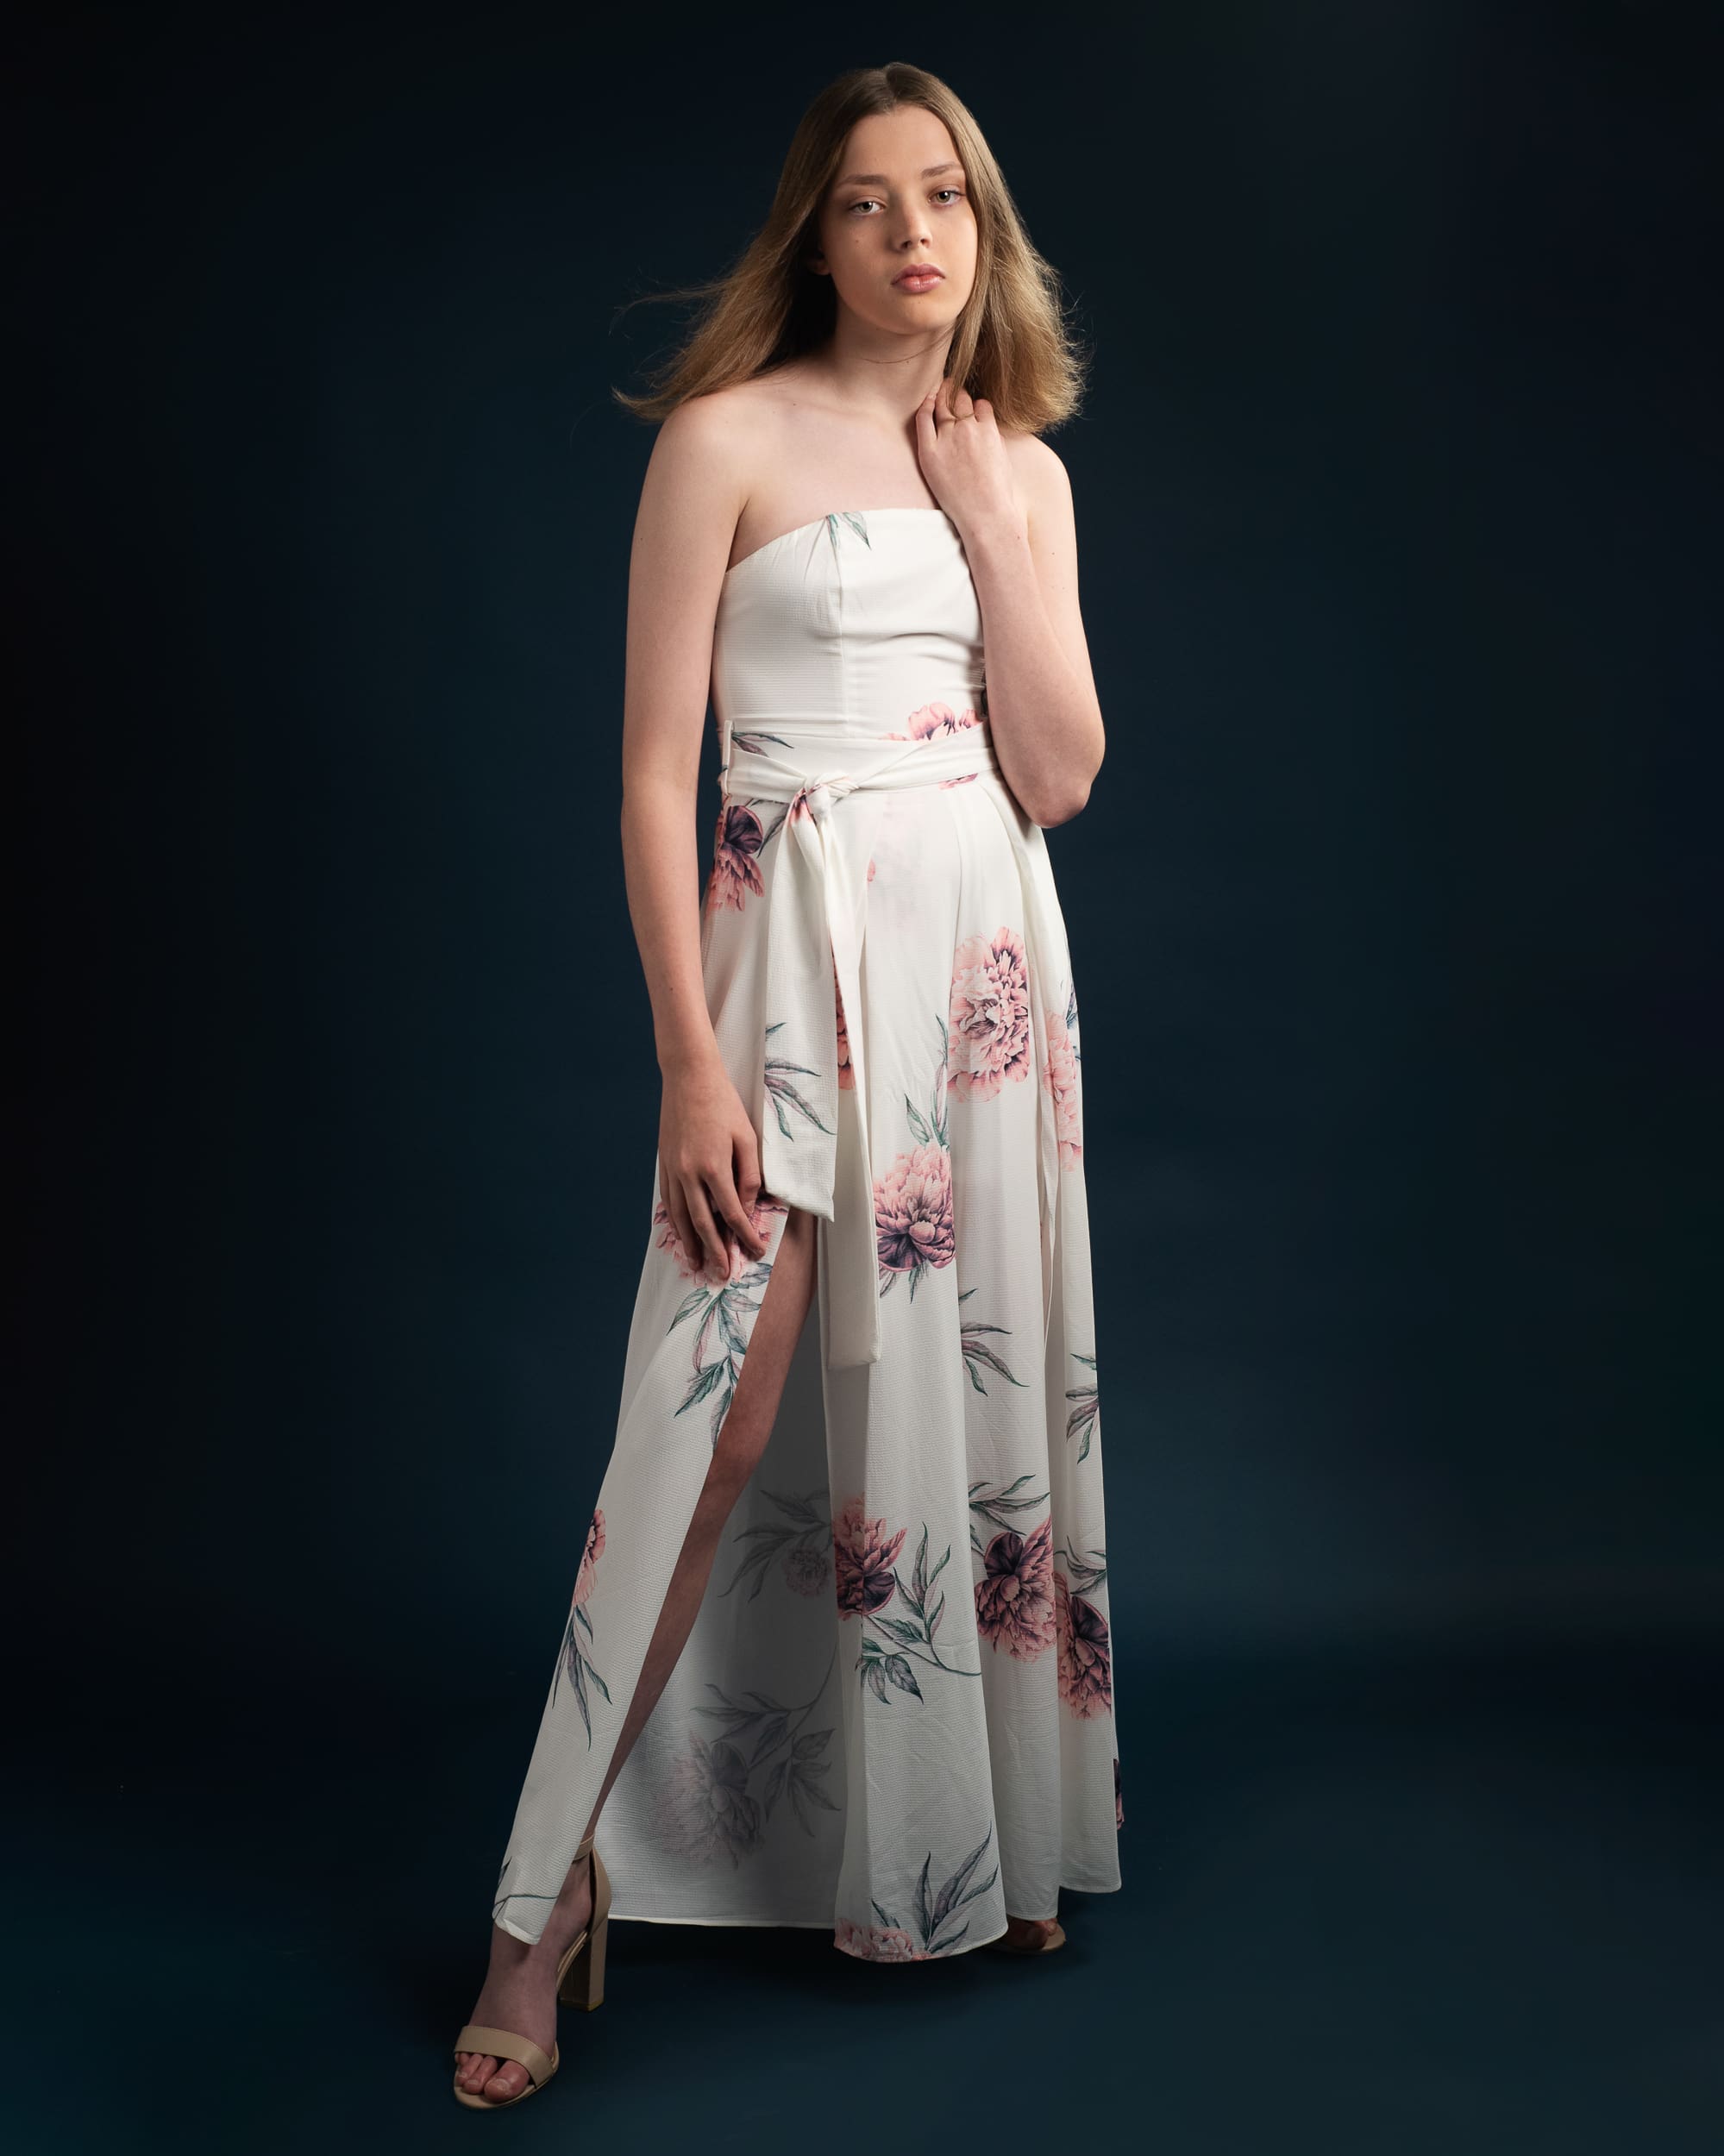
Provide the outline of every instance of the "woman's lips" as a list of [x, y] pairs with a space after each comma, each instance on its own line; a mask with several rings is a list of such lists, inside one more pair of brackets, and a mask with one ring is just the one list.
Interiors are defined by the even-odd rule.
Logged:
[[893, 282], [899, 289], [912, 292], [925, 291], [943, 280], [943, 273], [933, 269], [902, 273]]

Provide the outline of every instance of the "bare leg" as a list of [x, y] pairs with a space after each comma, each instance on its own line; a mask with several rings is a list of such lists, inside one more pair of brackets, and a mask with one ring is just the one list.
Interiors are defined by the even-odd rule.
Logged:
[[[591, 1833], [618, 1775], [681, 1655], [703, 1599], [723, 1529], [771, 1435], [787, 1376], [806, 1316], [816, 1279], [815, 1217], [792, 1207], [705, 1482], [688, 1528], [611, 1764], [585, 1831]], [[532, 1946], [492, 1926], [490, 1968], [470, 2020], [523, 2034], [549, 2053], [556, 2034], [555, 1969], [558, 1959], [589, 1919], [592, 1898], [591, 1867], [585, 1862], [571, 1869], [540, 1940]], [[529, 2078], [521, 2064], [462, 2053], [459, 2057], [461, 2086], [495, 2103], [525, 2088]]]

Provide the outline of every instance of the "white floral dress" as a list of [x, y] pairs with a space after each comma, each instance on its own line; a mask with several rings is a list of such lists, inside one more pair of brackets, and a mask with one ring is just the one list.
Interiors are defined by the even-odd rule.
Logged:
[[603, 1781], [737, 1382], [792, 1204], [818, 1214], [818, 1282], [770, 1441], [727, 1525], [693, 1634], [598, 1821], [618, 1919], [821, 1927], [849, 1954], [891, 1962], [962, 1953], [1056, 1908], [1058, 1889], [1116, 1890], [1120, 1801], [1075, 983], [1044, 832], [1024, 815], [1001, 776], [987, 719], [980, 605], [956, 528], [938, 509], [837, 511], [771, 541], [726, 573], [715, 627], [712, 686], [723, 792], [702, 929], [703, 975], [720, 1051], [762, 1138], [766, 1254], [714, 1284], [681, 1248], [652, 1179], [615, 1445], [590, 1512], [571, 1604], [497, 1886], [494, 1919], [519, 1939], [537, 1940]]

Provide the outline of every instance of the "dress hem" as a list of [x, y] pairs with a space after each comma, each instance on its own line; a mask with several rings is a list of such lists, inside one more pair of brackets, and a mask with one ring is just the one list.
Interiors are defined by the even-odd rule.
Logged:
[[[837, 1932], [833, 1919], [787, 1919], [771, 1917], [700, 1915], [629, 1910], [613, 1905], [609, 1913], [613, 1921], [719, 1928], [798, 1928]], [[1081, 1887], [1063, 1881], [1059, 1890], [1086, 1894], [1119, 1892], [1124, 1883], [1121, 1879], [1106, 1885]], [[494, 1918], [498, 1928], [530, 1946], [536, 1944], [503, 1918]], [[1024, 1921], [1056, 1921], [1057, 1908], [1049, 1911], [1025, 1915]], [[965, 1953], [1005, 1935], [1006, 1926], [1000, 1931], [958, 1951]], [[932, 1955], [920, 1959], [947, 1959], [954, 1957], [949, 1955]], [[878, 1958], [850, 1955], [849, 1959], [873, 1960]]]
[[[705, 1927], [836, 1929], [835, 1920], [681, 1915], [624, 1909], [613, 1903], [610, 1914], [616, 1921], [698, 1926]], [[1062, 1880], [1058, 1891], [1088, 1894], [1109, 1893], [1122, 1890], [1123, 1879], [1103, 1885], [1082, 1886]], [[1057, 1907], [1044, 1912], [1023, 1914], [1025, 1921], [1051, 1921], [1058, 1917]]]

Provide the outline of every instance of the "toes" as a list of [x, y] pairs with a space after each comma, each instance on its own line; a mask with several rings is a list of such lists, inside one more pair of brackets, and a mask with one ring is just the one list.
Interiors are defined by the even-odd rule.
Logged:
[[517, 2061], [505, 2061], [484, 2084], [483, 2092], [488, 2101], [498, 2102], [516, 2096], [526, 2086], [529, 2078], [523, 2066]]
[[466, 2053], [460, 2054], [460, 2077], [462, 2087], [470, 2093], [478, 2092], [495, 2070], [496, 2062], [486, 2055]]

